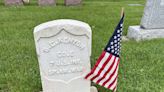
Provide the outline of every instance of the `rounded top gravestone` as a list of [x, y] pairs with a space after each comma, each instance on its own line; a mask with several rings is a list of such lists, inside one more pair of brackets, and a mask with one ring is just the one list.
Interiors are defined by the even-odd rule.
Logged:
[[37, 53], [38, 57], [41, 76], [43, 89], [44, 92], [90, 92], [90, 81], [84, 79], [84, 77], [90, 70], [90, 66], [91, 46], [91, 29], [89, 25], [83, 22], [75, 20], [62, 19], [60, 20], [56, 20], [44, 23], [37, 26], [34, 30], [34, 34], [36, 46]]

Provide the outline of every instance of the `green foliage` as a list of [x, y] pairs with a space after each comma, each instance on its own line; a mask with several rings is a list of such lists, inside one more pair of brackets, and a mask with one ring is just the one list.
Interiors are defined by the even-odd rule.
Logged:
[[[83, 21], [89, 23], [92, 28], [93, 33], [92, 54], [91, 61], [93, 66], [96, 60], [100, 54], [102, 50], [106, 44], [120, 18], [120, 13], [121, 7], [125, 7], [125, 11], [126, 15], [125, 21], [124, 36], [127, 32], [128, 26], [133, 25], [138, 25], [142, 16], [144, 6], [128, 6], [128, 4], [140, 4], [144, 5], [145, 2], [143, 0], [111, 0], [113, 1], [122, 1], [120, 2], [109, 2], [110, 0], [96, 1], [90, 0], [85, 0], [82, 6], [69, 7], [63, 6], [63, 1], [58, 1], [58, 6], [46, 7], [41, 7], [37, 6], [36, 1], [32, 1], [29, 5], [18, 7], [7, 7], [3, 5], [2, 1], [0, 1], [0, 92], [39, 92], [41, 89], [42, 91], [40, 78], [37, 58], [35, 50], [33, 35], [33, 28], [38, 24], [52, 20], [65, 18], [68, 19], [75, 19]], [[164, 43], [164, 39], [158, 39], [156, 40], [147, 41], [139, 42], [131, 41], [127, 42], [123, 42], [122, 50], [122, 54], [119, 73], [118, 88], [118, 92], [164, 92], [164, 80], [163, 78], [164, 74], [163, 69], [164, 71], [164, 49], [163, 51]], [[112, 92], [97, 85], [99, 92]]]

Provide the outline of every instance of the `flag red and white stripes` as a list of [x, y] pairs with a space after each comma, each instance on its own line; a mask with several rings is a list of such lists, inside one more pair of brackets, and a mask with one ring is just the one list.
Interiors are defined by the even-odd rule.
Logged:
[[100, 85], [112, 90], [115, 90], [117, 85], [118, 68], [119, 62], [119, 57], [117, 57], [107, 52], [103, 51], [96, 64], [92, 70], [85, 78], [90, 80]]

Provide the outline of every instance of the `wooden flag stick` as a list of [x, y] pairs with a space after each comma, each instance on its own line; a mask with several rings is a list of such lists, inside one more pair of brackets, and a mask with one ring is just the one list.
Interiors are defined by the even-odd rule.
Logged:
[[123, 16], [124, 12], [124, 7], [122, 7], [121, 14], [121, 18]]

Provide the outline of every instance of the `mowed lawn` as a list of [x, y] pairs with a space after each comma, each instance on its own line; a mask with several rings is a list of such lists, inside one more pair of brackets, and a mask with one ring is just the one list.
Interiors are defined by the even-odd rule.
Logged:
[[[121, 7], [124, 7], [126, 16], [125, 21], [124, 31], [124, 35], [128, 34], [127, 33], [128, 26], [133, 25], [139, 25], [143, 12], [145, 1], [143, 0], [85, 0], [82, 6], [69, 7], [63, 6], [63, 1], [58, 1], [57, 6], [45, 7], [41, 7], [37, 6], [36, 1], [32, 1], [29, 5], [18, 7], [8, 7], [4, 6], [1, 0], [0, 3], [0, 92], [38, 92], [42, 90], [38, 64], [35, 48], [34, 40], [33, 35], [33, 28], [41, 23], [53, 20], [60, 19], [74, 19], [86, 22], [92, 27], [93, 38], [92, 41], [92, 56], [91, 58], [92, 66], [95, 64], [96, 60], [101, 53], [119, 20]], [[119, 69], [118, 92], [164, 92], [164, 39], [154, 39], [156, 40], [137, 42], [132, 40], [122, 43], [121, 61]], [[108, 90], [95, 84], [91, 84], [96, 86], [100, 92], [112, 92]], [[141, 4], [141, 6], [130, 6], [127, 4]]]

